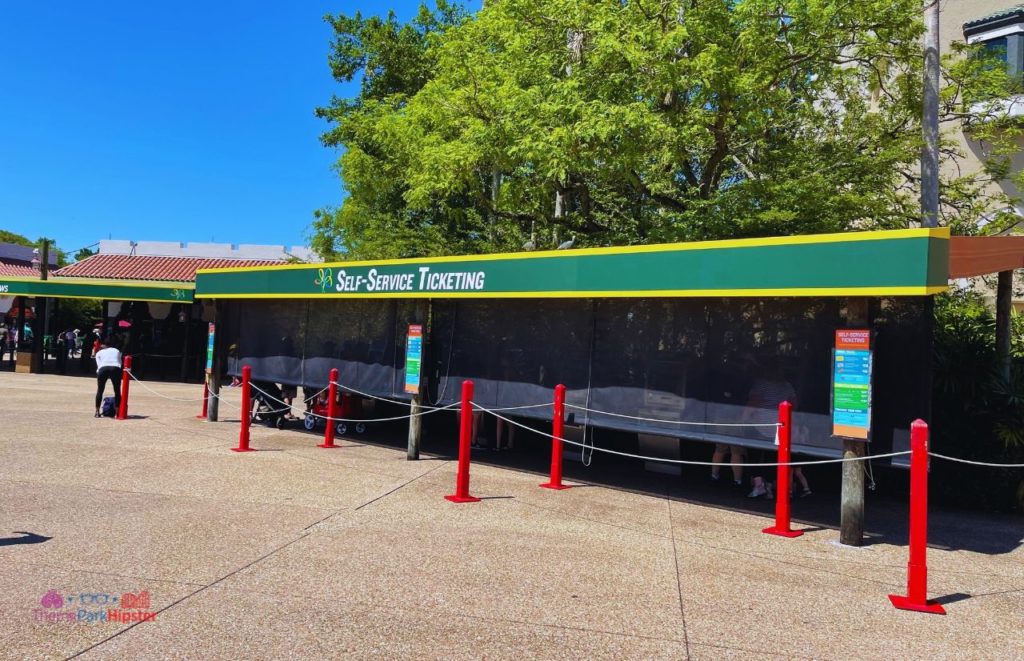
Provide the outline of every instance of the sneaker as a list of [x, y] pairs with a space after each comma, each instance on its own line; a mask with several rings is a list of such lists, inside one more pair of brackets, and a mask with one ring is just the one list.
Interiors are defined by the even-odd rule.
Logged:
[[753, 488], [751, 492], [747, 496], [747, 498], [760, 498], [766, 496], [768, 493], [768, 491], [764, 485], [758, 485]]
[[799, 497], [803, 498], [812, 495], [812, 492], [808, 487], [801, 492]]

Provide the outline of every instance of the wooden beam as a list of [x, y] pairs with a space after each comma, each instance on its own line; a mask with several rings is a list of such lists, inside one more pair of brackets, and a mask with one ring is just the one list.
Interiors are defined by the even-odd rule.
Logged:
[[949, 275], [950, 279], [973, 277], [1024, 268], [1024, 236], [969, 237], [955, 236], [950, 238]]

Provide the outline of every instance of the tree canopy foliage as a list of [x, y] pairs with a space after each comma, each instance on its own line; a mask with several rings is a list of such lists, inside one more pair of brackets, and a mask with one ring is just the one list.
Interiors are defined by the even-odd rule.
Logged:
[[[333, 125], [323, 136], [324, 145], [343, 149], [337, 165], [347, 195], [341, 207], [318, 210], [312, 229], [313, 247], [323, 255], [375, 258], [550, 248], [573, 236], [577, 246], [630, 244], [907, 226], [920, 218], [918, 201], [922, 62], [920, 0], [489, 0], [473, 15], [444, 0], [404, 24], [395, 17], [327, 16], [335, 34], [329, 61], [334, 77], [341, 82], [360, 81], [355, 98], [335, 98], [316, 112]], [[942, 221], [965, 232], [984, 213], [1005, 205], [1005, 200], [979, 194], [987, 182], [1007, 175], [1018, 126], [978, 120], [974, 129], [991, 144], [992, 163], [985, 171], [963, 175], [948, 167]], [[990, 59], [962, 50], [945, 61], [944, 123], [959, 125], [979, 112], [998, 113], [977, 101], [1002, 95], [1014, 84]], [[944, 159], [957, 159], [954, 143], [946, 143]]]

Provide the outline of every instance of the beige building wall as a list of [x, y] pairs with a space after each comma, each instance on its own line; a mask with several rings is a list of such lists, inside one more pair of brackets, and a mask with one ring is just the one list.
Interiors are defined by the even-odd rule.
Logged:
[[[964, 41], [963, 24], [1020, 6], [1023, 0], [940, 0], [940, 47], [943, 55], [951, 53], [951, 43]], [[947, 128], [943, 135], [956, 141], [959, 150], [964, 156], [958, 164], [960, 173], [967, 174], [979, 171], [986, 152], [985, 145], [974, 141], [961, 129]], [[1020, 215], [1024, 215], [1024, 202], [1022, 193], [1011, 181], [1002, 181], [989, 187], [989, 192], [994, 195], [1003, 194], [1015, 199], [1012, 204]], [[970, 283], [960, 282], [959, 286], [968, 286], [980, 292], [994, 305], [995, 297], [995, 275], [989, 277], [972, 279]], [[1013, 304], [1018, 313], [1024, 312], [1024, 296], [1020, 295], [1024, 287], [1024, 272], [1018, 271], [1015, 278], [1015, 294]], [[1024, 167], [1024, 155], [1019, 155], [1013, 159], [1014, 170], [1019, 171]], [[956, 176], [956, 165], [949, 163], [944, 168], [944, 174]], [[1023, 225], [1015, 229], [1016, 234], [1024, 229]], [[1024, 154], [1024, 141], [1020, 148]]]
[[[940, 42], [943, 56], [951, 52], [951, 44], [955, 41], [964, 42], [963, 24], [1022, 5], [1020, 0], [940, 0]], [[955, 139], [960, 150], [965, 156], [959, 163], [960, 172], [965, 174], [976, 172], [981, 169], [985, 152], [985, 145], [971, 140], [962, 130], [947, 128], [943, 136]], [[992, 194], [1004, 193], [1014, 198], [1022, 198], [1021, 192], [1010, 181], [1004, 181], [991, 188]], [[1024, 169], [1024, 156], [1019, 156], [1014, 159], [1014, 170]], [[948, 163], [943, 170], [947, 174], [956, 174], [956, 166]], [[1017, 201], [1016, 205], [1019, 211], [1024, 212], [1024, 202]]]

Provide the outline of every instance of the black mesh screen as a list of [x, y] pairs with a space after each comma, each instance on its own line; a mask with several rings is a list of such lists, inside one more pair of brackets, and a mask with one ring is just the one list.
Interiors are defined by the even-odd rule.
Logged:
[[[632, 299], [433, 300], [429, 335], [424, 349], [423, 376], [429, 403], [446, 404], [459, 400], [463, 380], [473, 379], [476, 402], [491, 409], [551, 402], [554, 385], [566, 384], [568, 410], [575, 422], [614, 429], [761, 447], [773, 445], [774, 429], [729, 426], [738, 423], [774, 423], [780, 396], [794, 401], [794, 449], [812, 454], [835, 454], [842, 444], [831, 436], [830, 401], [831, 355], [835, 330], [846, 326], [842, 299], [833, 298]], [[228, 331], [237, 335], [239, 364], [251, 364], [255, 379], [319, 388], [326, 384], [329, 369], [338, 367], [342, 383], [369, 394], [403, 398], [405, 339], [408, 324], [427, 321], [427, 301], [359, 300], [355, 301], [240, 301], [230, 307]], [[875, 452], [885, 452], [915, 417], [927, 417], [930, 385], [926, 360], [930, 352], [927, 300], [919, 298], [873, 299], [869, 311], [876, 344], [872, 440]], [[551, 419], [550, 407], [514, 411], [514, 415]]]

